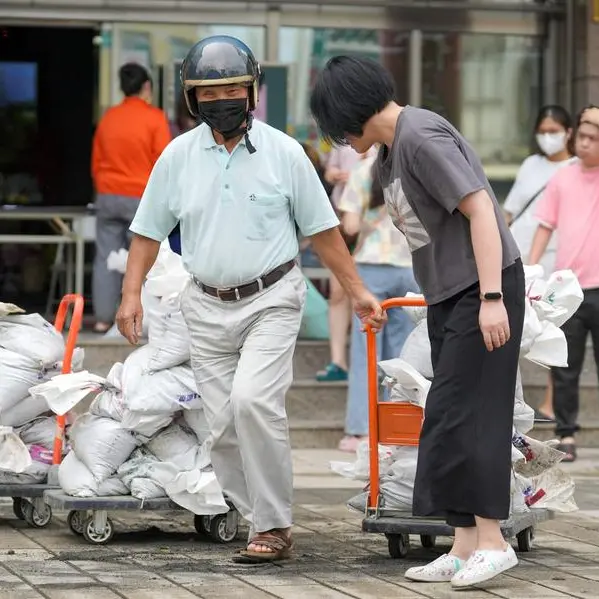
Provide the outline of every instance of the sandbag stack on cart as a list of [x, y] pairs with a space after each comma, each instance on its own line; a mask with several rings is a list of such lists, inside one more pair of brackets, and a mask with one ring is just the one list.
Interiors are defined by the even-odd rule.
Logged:
[[59, 483], [67, 495], [82, 497], [131, 495], [141, 500], [168, 497], [179, 505], [199, 515], [225, 513], [228, 508], [210, 464], [208, 428], [190, 364], [189, 335], [179, 307], [180, 293], [189, 278], [179, 263], [180, 258], [163, 244], [157, 261], [145, 283], [146, 293], [159, 300], [156, 309], [144, 312], [149, 341], [131, 353], [125, 361], [114, 365], [105, 379], [89, 374], [60, 376], [35, 389], [35, 393], [43, 395], [57, 415], [67, 413], [88, 393], [90, 384], [96, 386], [97, 394], [86, 413], [78, 417], [69, 431], [68, 440], [73, 450], [65, 457], [58, 471]]
[[[534, 424], [534, 411], [524, 400], [521, 376], [519, 371], [515, 395], [512, 463], [513, 461], [511, 513], [515, 514], [534, 509], [568, 512], [577, 509], [573, 498], [574, 482], [558, 465], [565, 455], [556, 449], [557, 441], [541, 442], [526, 436]], [[525, 320], [520, 357], [547, 367], [567, 365], [567, 342], [560, 328], [578, 308], [583, 298], [583, 293], [574, 274], [570, 271], [557, 271], [544, 282], [542, 267], [525, 267], [527, 296]], [[390, 401], [409, 402], [424, 408], [433, 373], [426, 318], [426, 308], [404, 308], [415, 322], [416, 326], [406, 341], [399, 358], [380, 362], [379, 366]], [[418, 452], [418, 447], [388, 447], [379, 445], [381, 493], [386, 508], [410, 512], [411, 508]], [[365, 441], [358, 448], [355, 463], [331, 462], [332, 470], [345, 477], [367, 482], [369, 474], [369, 444]], [[364, 512], [367, 499], [367, 492], [357, 495], [348, 502], [349, 508]]]
[[[39, 314], [25, 314], [23, 310], [12, 304], [0, 303], [0, 428], [5, 433], [0, 436], [0, 484], [45, 483], [52, 461], [52, 451], [56, 428], [55, 418], [46, 400], [31, 394], [31, 389], [61, 372], [65, 346], [63, 336]], [[73, 369], [81, 368], [83, 360], [83, 349], [76, 348], [73, 358]], [[28, 453], [30, 460], [23, 461], [23, 448]]]

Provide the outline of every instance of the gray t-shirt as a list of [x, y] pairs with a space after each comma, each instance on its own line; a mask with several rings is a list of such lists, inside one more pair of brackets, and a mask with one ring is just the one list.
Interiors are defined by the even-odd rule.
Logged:
[[388, 210], [396, 226], [405, 234], [412, 253], [414, 274], [428, 304], [435, 304], [449, 298], [478, 281], [478, 275], [471, 238], [469, 221], [457, 208], [460, 202], [470, 194], [486, 188], [495, 206], [495, 211], [503, 246], [503, 268], [512, 265], [521, 254], [505, 222], [492, 189], [486, 177], [480, 160], [470, 145], [450, 123], [435, 113], [423, 109], [407, 106], [400, 112], [394, 142], [389, 152], [384, 145], [379, 154], [378, 165]]

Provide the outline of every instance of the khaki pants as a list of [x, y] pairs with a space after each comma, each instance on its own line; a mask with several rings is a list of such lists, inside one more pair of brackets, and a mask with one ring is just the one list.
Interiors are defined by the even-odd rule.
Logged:
[[211, 458], [215, 473], [225, 493], [256, 533], [291, 526], [293, 482], [291, 452], [285, 402], [285, 397], [293, 378], [292, 361], [306, 294], [306, 286], [300, 268], [294, 268], [276, 284], [253, 296], [236, 302], [224, 302], [205, 293], [194, 283], [190, 282], [182, 297], [182, 310], [191, 335], [191, 363], [204, 407], [212, 438]]

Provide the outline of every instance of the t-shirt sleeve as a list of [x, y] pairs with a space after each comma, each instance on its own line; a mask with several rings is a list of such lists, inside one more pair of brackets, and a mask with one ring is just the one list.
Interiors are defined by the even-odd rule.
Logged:
[[177, 219], [169, 208], [168, 199], [170, 191], [169, 184], [169, 158], [163, 153], [157, 161], [152, 171], [130, 228], [133, 233], [161, 242], [165, 240], [177, 224]]
[[535, 215], [536, 219], [543, 225], [553, 230], [557, 227], [558, 223], [559, 206], [560, 196], [559, 177], [554, 176], [550, 180], [546, 188], [536, 204]]
[[456, 140], [448, 135], [441, 135], [427, 139], [416, 149], [413, 159], [411, 169], [414, 176], [429, 194], [444, 208], [452, 215], [462, 200], [469, 195], [485, 188], [485, 185], [476, 174], [457, 144]]
[[363, 172], [363, 168], [359, 167], [351, 172], [350, 176], [337, 206], [338, 211], [358, 214], [362, 214], [367, 206], [365, 206], [366, 192]]
[[339, 221], [333, 209], [330, 201], [321, 183], [315, 168], [302, 150], [295, 160], [291, 168], [292, 184], [291, 204], [294, 217], [302, 235], [308, 237], [335, 227], [339, 225]]

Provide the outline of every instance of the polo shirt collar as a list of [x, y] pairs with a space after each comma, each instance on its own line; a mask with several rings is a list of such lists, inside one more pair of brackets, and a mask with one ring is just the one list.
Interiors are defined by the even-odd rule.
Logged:
[[[203, 123], [199, 127], [200, 130], [199, 135], [199, 139], [201, 147], [205, 149], [213, 149], [219, 147], [215, 140], [211, 128], [207, 124]], [[238, 146], [246, 147], [246, 136], [244, 135], [238, 143]]]

